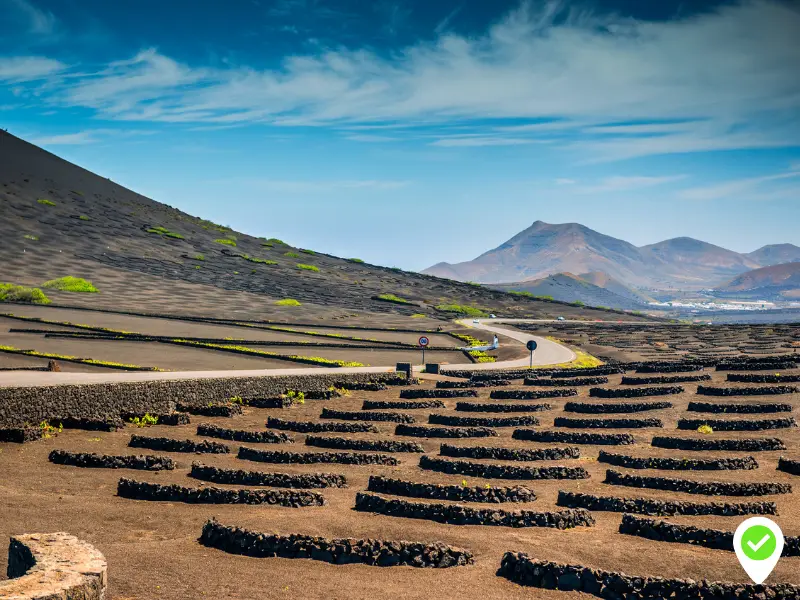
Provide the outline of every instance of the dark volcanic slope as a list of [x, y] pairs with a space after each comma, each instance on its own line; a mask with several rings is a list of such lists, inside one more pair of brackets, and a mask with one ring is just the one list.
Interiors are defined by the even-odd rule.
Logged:
[[791, 300], [800, 298], [800, 262], [793, 262], [753, 270], [740, 275], [724, 285], [715, 288], [715, 294], [721, 296], [728, 296], [745, 297], [753, 299], [782, 300]]
[[537, 296], [549, 296], [556, 300], [567, 302], [579, 301], [592, 306], [606, 306], [611, 308], [633, 310], [640, 310], [646, 306], [644, 302], [625, 297], [607, 289], [594, 284], [570, 273], [557, 273], [544, 278], [511, 284], [501, 284], [490, 286], [497, 289], [528, 292]]
[[[0, 132], [0, 257], [3, 281], [32, 285], [66, 275], [89, 277], [102, 292], [97, 294], [48, 293], [55, 302], [120, 309], [263, 318], [272, 316], [309, 318], [342, 315], [341, 309], [402, 315], [420, 313], [436, 318], [454, 316], [435, 310], [434, 305], [449, 303], [473, 305], [503, 316], [545, 317], [561, 314], [574, 317], [603, 318], [605, 313], [538, 301], [430, 276], [379, 267], [294, 248], [279, 242], [252, 237], [190, 215], [147, 198], [59, 158], [4, 132]], [[387, 292], [414, 302], [404, 305], [372, 299]], [[293, 297], [305, 305], [299, 308], [275, 307], [274, 300]], [[298, 269], [298, 264], [312, 265], [320, 271]], [[235, 241], [235, 246], [214, 241], [222, 239]]]

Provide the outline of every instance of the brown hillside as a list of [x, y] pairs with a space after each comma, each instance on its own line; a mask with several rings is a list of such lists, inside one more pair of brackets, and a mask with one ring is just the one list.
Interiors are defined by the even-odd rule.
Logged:
[[[543, 302], [444, 279], [356, 262], [241, 233], [183, 212], [140, 195], [2, 131], [0, 135], [0, 221], [2, 281], [31, 285], [68, 275], [90, 278], [100, 290], [99, 294], [47, 292], [56, 303], [104, 308], [216, 316], [316, 319], [358, 314], [403, 322], [414, 313], [437, 319], [454, 317], [454, 313], [437, 310], [435, 305], [452, 304], [475, 306], [503, 316], [548, 317], [557, 314], [594, 319], [608, 316], [601, 312]], [[303, 303], [301, 307], [277, 307], [274, 301], [291, 297]], [[401, 304], [374, 299], [381, 294], [393, 294], [411, 303]], [[299, 269], [299, 264], [311, 265], [319, 271]], [[415, 319], [417, 327], [425, 323]]]

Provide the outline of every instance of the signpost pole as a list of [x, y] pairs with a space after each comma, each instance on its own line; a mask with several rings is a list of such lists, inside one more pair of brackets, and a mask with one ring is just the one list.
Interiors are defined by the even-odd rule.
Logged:
[[537, 343], [533, 340], [529, 340], [526, 345], [530, 352], [530, 367], [532, 370], [533, 357], [534, 351], [535, 351], [537, 347]]

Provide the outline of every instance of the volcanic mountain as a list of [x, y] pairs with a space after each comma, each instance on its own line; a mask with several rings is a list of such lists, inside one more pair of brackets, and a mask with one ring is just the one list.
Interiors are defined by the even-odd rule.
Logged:
[[582, 273], [599, 272], [617, 281], [625, 288], [678, 289], [695, 290], [712, 287], [747, 271], [793, 256], [795, 248], [800, 254], [800, 248], [787, 244], [765, 247], [748, 254], [742, 254], [692, 238], [680, 237], [641, 247], [619, 239], [599, 233], [578, 223], [552, 224], [536, 221], [531, 226], [497, 247], [470, 261], [455, 264], [439, 263], [422, 272], [458, 280], [492, 284], [524, 283], [559, 273]]
[[722, 297], [748, 298], [754, 300], [762, 299], [767, 300], [800, 300], [800, 262], [793, 262], [765, 267], [749, 271], [718, 287], [714, 291], [715, 295]]
[[[419, 318], [449, 319], [463, 313], [462, 307], [471, 307], [504, 316], [548, 317], [562, 314], [585, 318], [605, 318], [608, 313], [560, 305], [427, 275], [367, 264], [357, 259], [338, 258], [319, 251], [298, 248], [280, 240], [255, 237], [191, 215], [138, 194], [0, 130], [0, 260], [3, 282], [31, 286], [68, 275], [90, 279], [101, 292], [96, 294], [78, 294], [46, 290], [55, 303], [89, 307], [166, 314], [189, 314], [261, 319], [274, 317], [311, 320], [349, 318], [356, 314], [366, 320], [378, 318], [419, 328], [425, 322]], [[292, 299], [300, 302], [283, 307], [275, 302]]]

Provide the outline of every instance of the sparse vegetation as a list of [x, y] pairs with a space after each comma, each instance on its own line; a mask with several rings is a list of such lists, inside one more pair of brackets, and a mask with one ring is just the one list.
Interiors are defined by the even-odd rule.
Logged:
[[19, 302], [37, 304], [48, 304], [51, 302], [44, 292], [38, 288], [26, 287], [8, 283], [0, 283], [0, 302]]
[[710, 425], [705, 424], [698, 427], [697, 432], [703, 434], [709, 434], [713, 433], [713, 429]]
[[416, 318], [414, 319], [420, 318], [424, 318], [427, 316], [424, 314], [420, 313], [416, 313], [412, 315], [411, 314], [411, 318]]
[[364, 263], [364, 261], [362, 259], [358, 258], [349, 258], [348, 261], [356, 263]]
[[475, 307], [465, 305], [453, 304], [441, 304], [434, 307], [441, 312], [455, 313], [471, 317], [486, 317], [487, 313], [483, 310]]
[[63, 424], [59, 423], [59, 426], [57, 427], [50, 425], [48, 421], [46, 420], [40, 423], [39, 427], [42, 433], [42, 439], [48, 439], [62, 432], [63, 430]]
[[315, 272], [319, 272], [319, 268], [313, 265], [303, 264], [304, 263], [299, 263], [296, 265], [298, 269], [311, 271]]
[[225, 238], [219, 238], [214, 240], [215, 243], [236, 247], [237, 245], [236, 241], [231, 239]]
[[305, 404], [305, 395], [303, 391], [297, 392], [293, 390], [289, 390], [282, 396], [289, 400], [292, 405], [301, 405]]
[[273, 244], [278, 244], [285, 245], [285, 242], [277, 238], [268, 238], [265, 243], [268, 244], [275, 245]]
[[141, 428], [156, 425], [158, 421], [158, 417], [147, 413], [142, 417], [133, 417], [129, 419], [129, 422], [136, 427], [140, 427]]
[[146, 229], [146, 232], [159, 235], [166, 237], [177, 239], [185, 239], [184, 236], [176, 232], [171, 231], [165, 227], [159, 226], [155, 226]]
[[284, 253], [284, 256], [291, 258], [300, 258], [300, 256], [298, 253], [292, 252], [291, 251], [289, 252]]
[[97, 293], [99, 290], [89, 281], [81, 278], [70, 276], [66, 276], [48, 281], [43, 284], [43, 288], [56, 289], [62, 291], [81, 293]]
[[278, 264], [276, 261], [272, 260], [263, 259], [255, 257], [252, 257], [246, 254], [242, 254], [240, 257], [250, 262], [261, 264], [270, 265], [274, 265]]
[[373, 297], [373, 299], [379, 300], [401, 304], [413, 304], [409, 300], [399, 297], [394, 294], [388, 293], [384, 293], [386, 294], [381, 294], [377, 296]]
[[533, 299], [546, 301], [555, 302], [554, 297], [547, 295], [536, 295], [531, 292], [523, 291], [509, 290], [507, 293], [514, 295], [526, 297]]
[[300, 306], [301, 304], [298, 300], [289, 298], [285, 298], [287, 299], [282, 299], [275, 302], [274, 304], [280, 306]]
[[320, 357], [293, 355], [286, 355], [265, 351], [253, 349], [245, 346], [230, 344], [224, 344], [200, 342], [176, 338], [171, 340], [171, 343], [232, 352], [243, 354], [305, 363], [331, 367], [360, 367], [365, 365], [359, 362], [328, 359]]
[[85, 221], [89, 221], [91, 220], [90, 217], [89, 217], [85, 215], [81, 215], [77, 218], [80, 220]]
[[496, 362], [496, 359], [485, 352], [476, 350], [477, 351], [469, 351], [469, 355], [474, 358], [475, 358], [476, 362], [481, 363], [489, 363]]
[[33, 241], [37, 241], [39, 240], [38, 236], [37, 236], [30, 234], [25, 234], [23, 237], [26, 239]]
[[42, 198], [37, 200], [38, 203], [42, 205], [51, 206], [56, 206], [56, 203], [48, 199]]
[[203, 261], [205, 261], [205, 258], [203, 254], [197, 254], [193, 256], [194, 260]]
[[451, 333], [450, 335], [466, 343], [471, 347], [486, 345], [488, 343], [467, 334]]
[[311, 250], [307, 249], [300, 249], [300, 252], [303, 253], [310, 255], [315, 255], [315, 252]]
[[41, 352], [34, 350], [27, 350], [16, 348], [12, 346], [0, 346], [0, 352], [43, 358], [49, 358], [83, 364], [128, 370], [145, 371], [160, 371], [160, 369], [153, 367], [144, 367], [136, 365], [105, 361], [88, 358], [83, 358], [67, 355], [62, 355], [46, 352]]

